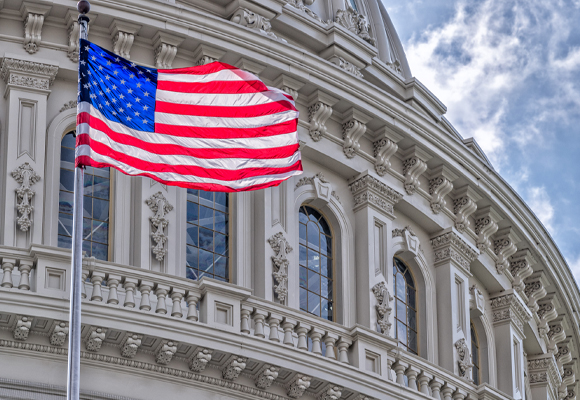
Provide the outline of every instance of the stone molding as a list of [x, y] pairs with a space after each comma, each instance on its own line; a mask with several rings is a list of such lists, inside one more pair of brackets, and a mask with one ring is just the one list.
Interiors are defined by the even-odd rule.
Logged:
[[558, 317], [556, 309], [556, 305], [554, 304], [555, 300], [556, 302], [554, 293], [551, 293], [542, 298], [538, 303], [538, 309], [536, 313], [538, 320], [538, 332], [541, 337], [547, 338], [547, 334], [549, 330], [549, 323]]
[[474, 284], [469, 288], [470, 298], [470, 310], [481, 316], [481, 315], [485, 314], [485, 299], [483, 294], [479, 288]]
[[77, 107], [77, 101], [75, 100], [70, 100], [69, 102], [65, 103], [61, 109], [58, 111], [62, 113], [63, 112], [70, 109], [76, 109]]
[[33, 169], [28, 162], [27, 162], [12, 171], [11, 175], [21, 186], [15, 189], [17, 196], [17, 209], [21, 216], [17, 218], [17, 222], [21, 231], [26, 232], [28, 231], [32, 223], [31, 219], [34, 207], [31, 205], [32, 199], [35, 194], [35, 190], [32, 190], [32, 186], [39, 181], [41, 178]]
[[328, 383], [316, 398], [318, 400], [337, 400], [341, 398], [344, 388], [340, 386]]
[[413, 195], [420, 185], [419, 178], [427, 169], [427, 161], [432, 158], [429, 154], [414, 145], [403, 153], [403, 174], [405, 177], [405, 182], [404, 184], [407, 194]]
[[316, 20], [325, 26], [329, 24], [331, 21], [323, 21], [316, 13], [309, 9], [306, 5], [310, 5], [314, 3], [314, 0], [288, 0], [287, 4], [295, 8], [296, 8], [305, 13], [312, 18]]
[[435, 254], [435, 265], [448, 262], [453, 262], [470, 275], [470, 264], [478, 257], [479, 252], [473, 248], [458, 234], [452, 230], [433, 237], [430, 242]]
[[280, 368], [278, 367], [272, 366], [268, 364], [264, 364], [256, 374], [254, 378], [255, 385], [260, 389], [264, 390], [268, 389], [277, 378], [279, 374]]
[[200, 372], [204, 371], [207, 366], [212, 358], [213, 350], [206, 348], [197, 348], [194, 352], [189, 362], [189, 370], [196, 372]]
[[384, 281], [374, 285], [372, 288], [372, 291], [378, 303], [375, 307], [376, 307], [378, 324], [381, 329], [381, 333], [388, 337], [392, 337], [390, 332], [391, 330], [392, 324], [390, 321], [390, 317], [392, 310], [390, 303], [395, 299], [390, 295], [386, 284]]
[[348, 185], [354, 197], [354, 211], [356, 212], [365, 207], [371, 207], [375, 209], [391, 219], [395, 219], [394, 210], [394, 205], [398, 203], [403, 197], [403, 195], [372, 176], [366, 173]]
[[278, 232], [267, 240], [276, 255], [271, 257], [274, 267], [273, 276], [276, 282], [274, 290], [280, 302], [284, 303], [288, 294], [288, 278], [289, 262], [287, 255], [293, 250], [288, 241], [283, 237], [283, 232]]
[[530, 320], [532, 316], [523, 302], [516, 292], [505, 294], [491, 299], [492, 317], [493, 325], [507, 322], [509, 323], [513, 323], [520, 335], [524, 338], [524, 325]]
[[548, 281], [543, 271], [538, 271], [533, 273], [523, 281], [525, 286], [524, 291], [523, 291], [528, 300], [527, 304], [530, 309], [535, 314], [539, 309], [537, 302], [542, 298], [546, 296], [547, 292], [546, 287], [550, 286], [549, 285]]
[[453, 212], [455, 216], [455, 227], [459, 232], [464, 233], [471, 224], [469, 219], [471, 215], [475, 213], [477, 209], [477, 203], [482, 197], [477, 194], [468, 184], [455, 191], [453, 198]]
[[67, 56], [72, 62], [77, 63], [79, 60], [79, 48], [80, 28], [78, 22], [78, 13], [76, 13], [71, 10], [68, 11], [66, 17], [67, 24], [68, 42]]
[[155, 63], [155, 68], [162, 69], [167, 69], [171, 68], [176, 55], [178, 46], [183, 42], [184, 38], [172, 35], [159, 31], [153, 38], [154, 55]]
[[295, 102], [299, 97], [298, 91], [304, 86], [304, 82], [299, 81], [285, 74], [280, 74], [273, 82], [273, 86], [280, 89], [286, 93], [292, 96]]
[[308, 184], [313, 185], [316, 192], [316, 199], [323, 200], [326, 204], [331, 200], [330, 197], [334, 197], [340, 204], [340, 200], [337, 194], [333, 189], [331, 183], [327, 180], [322, 172], [320, 172], [311, 177], [303, 177], [296, 183], [295, 190], [303, 186]]
[[161, 192], [158, 192], [148, 198], [145, 202], [154, 214], [153, 216], [149, 218], [154, 229], [154, 231], [151, 236], [156, 245], [152, 247], [152, 251], [155, 255], [157, 260], [162, 261], [167, 253], [165, 245], [168, 239], [164, 231], [170, 221], [165, 217], [169, 212], [173, 210], [173, 206], [166, 199]]
[[558, 389], [562, 383], [562, 379], [557, 366], [554, 356], [551, 353], [528, 357], [527, 365], [527, 369], [529, 377], [529, 383], [531, 387], [547, 387], [548, 392], [551, 393], [554, 399], [558, 398]]
[[304, 393], [311, 385], [312, 377], [302, 374], [296, 374], [288, 383], [286, 386], [287, 396], [294, 399], [300, 398]]
[[236, 380], [243, 371], [246, 367], [247, 363], [247, 358], [235, 355], [231, 355], [222, 368], [222, 375], [223, 379], [230, 381]]
[[557, 345], [561, 342], [566, 339], [566, 333], [564, 329], [564, 316], [562, 315], [555, 319], [550, 322], [548, 326], [549, 328], [547, 335], [548, 341], [547, 346], [549, 351], [555, 354], [557, 351]]
[[106, 328], [98, 327], [90, 327], [89, 332], [85, 340], [85, 350], [92, 352], [98, 352], [101, 348], [102, 344], [105, 339], [106, 334], [107, 330]]
[[329, 119], [333, 112], [332, 107], [340, 100], [319, 90], [318, 90], [308, 98], [308, 104], [309, 134], [313, 141], [317, 142], [321, 140], [323, 136], [328, 134], [326, 125], [326, 121]]
[[4, 80], [7, 85], [18, 86], [23, 88], [34, 89], [43, 91], [47, 91], [54, 81], [58, 70], [58, 66], [36, 62], [23, 60], [6, 56], [3, 60], [0, 70], [0, 78]]
[[361, 69], [354, 64], [342, 57], [337, 55], [334, 55], [327, 60], [336, 65], [347, 72], [359, 78], [364, 78], [363, 74], [361, 73]]
[[384, 176], [391, 168], [390, 158], [398, 151], [397, 141], [398, 142], [404, 138], [400, 135], [387, 127], [383, 127], [379, 132], [374, 132], [379, 134], [379, 139], [373, 142], [373, 147], [375, 160], [375, 170], [379, 176]]
[[51, 328], [49, 332], [49, 340], [51, 345], [59, 347], [64, 345], [67, 339], [69, 332], [69, 325], [67, 321], [54, 321]]
[[198, 66], [208, 64], [212, 62], [219, 61], [226, 53], [225, 51], [212, 47], [202, 43], [194, 50], [193, 55], [194, 65]]
[[346, 3], [346, 9], [338, 9], [335, 18], [335, 23], [342, 26], [362, 39], [373, 46], [376, 45], [375, 39], [370, 36], [370, 25], [365, 16], [361, 14]]

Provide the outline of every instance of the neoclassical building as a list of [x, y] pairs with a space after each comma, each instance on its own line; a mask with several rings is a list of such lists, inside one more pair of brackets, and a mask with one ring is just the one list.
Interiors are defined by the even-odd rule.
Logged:
[[[221, 61], [243, 68], [293, 96], [300, 111], [299, 131], [304, 173], [275, 188], [234, 194], [200, 192], [162, 185], [144, 177], [131, 177], [109, 169], [87, 169], [85, 181], [81, 375], [82, 399], [298, 399], [311, 400], [432, 399], [442, 400], [575, 399], [579, 349], [580, 292], [556, 244], [526, 204], [497, 173], [474, 139], [464, 139], [445, 118], [446, 107], [411, 74], [400, 40], [381, 0], [93, 0], [89, 36], [91, 41], [137, 63], [158, 68], [183, 67]], [[72, 199], [79, 29], [74, 0], [0, 0], [0, 399], [61, 399], [66, 393], [68, 317], [71, 268]]]

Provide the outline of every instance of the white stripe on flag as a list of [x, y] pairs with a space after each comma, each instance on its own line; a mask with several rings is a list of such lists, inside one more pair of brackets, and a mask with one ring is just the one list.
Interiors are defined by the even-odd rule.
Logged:
[[221, 128], [239, 128], [237, 129], [265, 127], [293, 120], [298, 118], [298, 111], [289, 110], [278, 113], [255, 117], [248, 117], [244, 118], [236, 117], [229, 118], [223, 117], [212, 117], [188, 115], [175, 114], [155, 112], [155, 122], [171, 125], [180, 126], [198, 127]]
[[264, 92], [232, 94], [222, 94], [184, 93], [157, 89], [156, 94], [156, 100], [171, 103], [204, 106], [237, 107], [261, 105], [279, 101], [288, 101], [294, 105], [294, 101], [288, 99], [280, 90], [272, 90]]
[[240, 69], [225, 69], [216, 72], [202, 75], [179, 73], [168, 73], [158, 72], [158, 81], [184, 82], [191, 83], [205, 83], [219, 81], [255, 81], [260, 79], [251, 73], [250, 73]]

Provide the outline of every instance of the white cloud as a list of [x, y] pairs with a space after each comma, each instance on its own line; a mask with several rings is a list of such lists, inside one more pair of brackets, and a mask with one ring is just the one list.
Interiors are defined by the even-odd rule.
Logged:
[[579, 255], [574, 259], [567, 259], [567, 264], [568, 264], [577, 283], [580, 285], [580, 255]]
[[527, 202], [529, 206], [550, 233], [554, 236], [555, 232], [553, 223], [554, 217], [554, 207], [552, 204], [549, 194], [544, 187], [530, 187], [527, 191]]

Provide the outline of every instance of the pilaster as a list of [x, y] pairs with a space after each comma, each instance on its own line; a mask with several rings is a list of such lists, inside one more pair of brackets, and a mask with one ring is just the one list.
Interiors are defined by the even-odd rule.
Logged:
[[533, 356], [528, 356], [527, 367], [531, 392], [533, 399], [558, 399], [558, 389], [562, 382], [554, 357], [551, 353], [550, 353]]
[[[54, 81], [58, 70], [58, 64], [35, 58], [5, 54], [0, 69], [0, 77], [6, 84], [4, 95], [7, 101], [5, 138], [0, 153], [0, 159], [3, 165], [0, 169], [9, 173], [27, 164], [27, 168], [35, 173], [27, 177], [17, 174], [5, 178], [6, 185], [3, 197], [0, 201], [3, 222], [0, 237], [2, 244], [10, 246], [27, 247], [33, 243], [42, 243], [42, 230], [44, 195], [42, 188], [45, 175], [45, 158], [47, 115], [47, 99], [50, 93], [50, 87]], [[27, 213], [26, 230], [17, 220]], [[22, 190], [27, 191], [26, 197]]]

